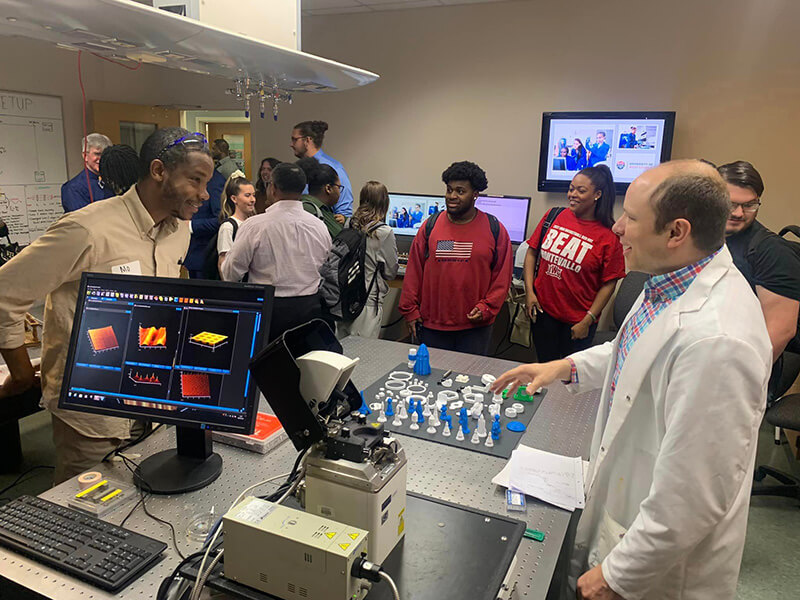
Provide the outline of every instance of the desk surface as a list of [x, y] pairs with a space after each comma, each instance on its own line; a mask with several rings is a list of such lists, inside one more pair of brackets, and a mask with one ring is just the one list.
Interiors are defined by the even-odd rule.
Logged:
[[[408, 490], [500, 514], [506, 514], [504, 492], [489, 481], [505, 465], [503, 459], [400, 435], [409, 460]], [[184, 554], [197, 551], [201, 545], [186, 539], [186, 526], [194, 515], [214, 508], [216, 514], [223, 514], [245, 486], [290, 470], [296, 454], [291, 443], [286, 442], [265, 456], [220, 444], [214, 446], [224, 460], [222, 475], [207, 488], [175, 497], [149, 497], [147, 507], [154, 515], [171, 522], [176, 528], [179, 546]], [[179, 559], [173, 548], [169, 528], [148, 517], [139, 506], [125, 526], [169, 544], [164, 559], [143, 577], [115, 596], [106, 593], [0, 548], [0, 575], [47, 597], [60, 599], [153, 598], [161, 581], [177, 566]], [[566, 455], [588, 454], [593, 420], [599, 398], [597, 394], [571, 395], [560, 383], [551, 387], [522, 441], [526, 445]], [[518, 598], [528, 600], [545, 598], [571, 514], [538, 501], [530, 501], [526, 514], [512, 513], [514, 518], [524, 518], [529, 526], [545, 532], [545, 543], [522, 539], [512, 582], [516, 584]], [[361, 359], [352, 378], [359, 389], [370, 385], [407, 356], [408, 344], [351, 337], [343, 341], [345, 354]], [[431, 365], [477, 375], [488, 372], [498, 375], [515, 364], [508, 361], [431, 349]], [[132, 450], [145, 455], [175, 446], [174, 427], [156, 434]], [[41, 494], [44, 498], [66, 505], [68, 496], [77, 488], [73, 480]], [[130, 472], [120, 463], [101, 467], [104, 475], [131, 482]], [[118, 525], [130, 508], [109, 515], [108, 521]], [[263, 493], [276, 488], [275, 484], [267, 484], [257, 491]]]

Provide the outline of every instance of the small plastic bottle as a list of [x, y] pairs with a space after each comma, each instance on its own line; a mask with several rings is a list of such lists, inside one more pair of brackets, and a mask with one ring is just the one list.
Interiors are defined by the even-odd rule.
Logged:
[[408, 352], [408, 368], [413, 371], [416, 362], [417, 352], [417, 348], [410, 348]]

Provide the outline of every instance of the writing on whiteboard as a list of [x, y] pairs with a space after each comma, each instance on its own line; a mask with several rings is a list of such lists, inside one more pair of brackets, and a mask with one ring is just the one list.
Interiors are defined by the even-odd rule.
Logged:
[[30, 96], [7, 94], [0, 94], [0, 110], [7, 112], [30, 112], [34, 102]]

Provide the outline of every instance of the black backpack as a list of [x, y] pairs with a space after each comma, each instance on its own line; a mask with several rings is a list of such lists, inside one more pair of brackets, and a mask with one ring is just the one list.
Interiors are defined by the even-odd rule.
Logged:
[[542, 245], [547, 232], [553, 224], [558, 216], [560, 214], [566, 209], [563, 207], [554, 207], [549, 210], [547, 214], [541, 230], [537, 248], [536, 260], [534, 270], [533, 278], [535, 282], [539, 270]]
[[[205, 279], [212, 280], [221, 280], [218, 263], [219, 259], [217, 248], [218, 237], [219, 233], [217, 232], [210, 241], [205, 254], [203, 270]], [[231, 223], [233, 227], [233, 234], [232, 238], [234, 241], [238, 230], [238, 224], [236, 220], [230, 217], [223, 221], [221, 225], [225, 223]]]
[[[488, 218], [491, 232], [493, 236], [495, 244], [492, 257], [491, 266], [492, 270], [496, 265], [498, 257], [497, 245], [500, 229], [499, 221], [495, 216], [489, 213], [485, 213]], [[426, 261], [429, 256], [429, 249], [428, 245], [429, 239], [438, 218], [444, 211], [439, 211], [430, 216], [424, 223], [425, 255]]]
[[351, 227], [343, 229], [333, 240], [331, 249], [320, 269], [322, 280], [319, 290], [325, 305], [332, 316], [338, 320], [351, 321], [357, 318], [363, 310], [370, 292], [378, 274], [377, 267], [368, 288], [366, 283], [365, 266], [367, 235], [385, 224], [377, 223], [364, 232]]

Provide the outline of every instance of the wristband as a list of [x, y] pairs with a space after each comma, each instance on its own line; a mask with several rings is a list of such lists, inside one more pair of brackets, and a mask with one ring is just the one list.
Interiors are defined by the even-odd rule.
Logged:
[[591, 318], [593, 323], [596, 323], [598, 320], [598, 318], [589, 310], [586, 311], [586, 312]]

